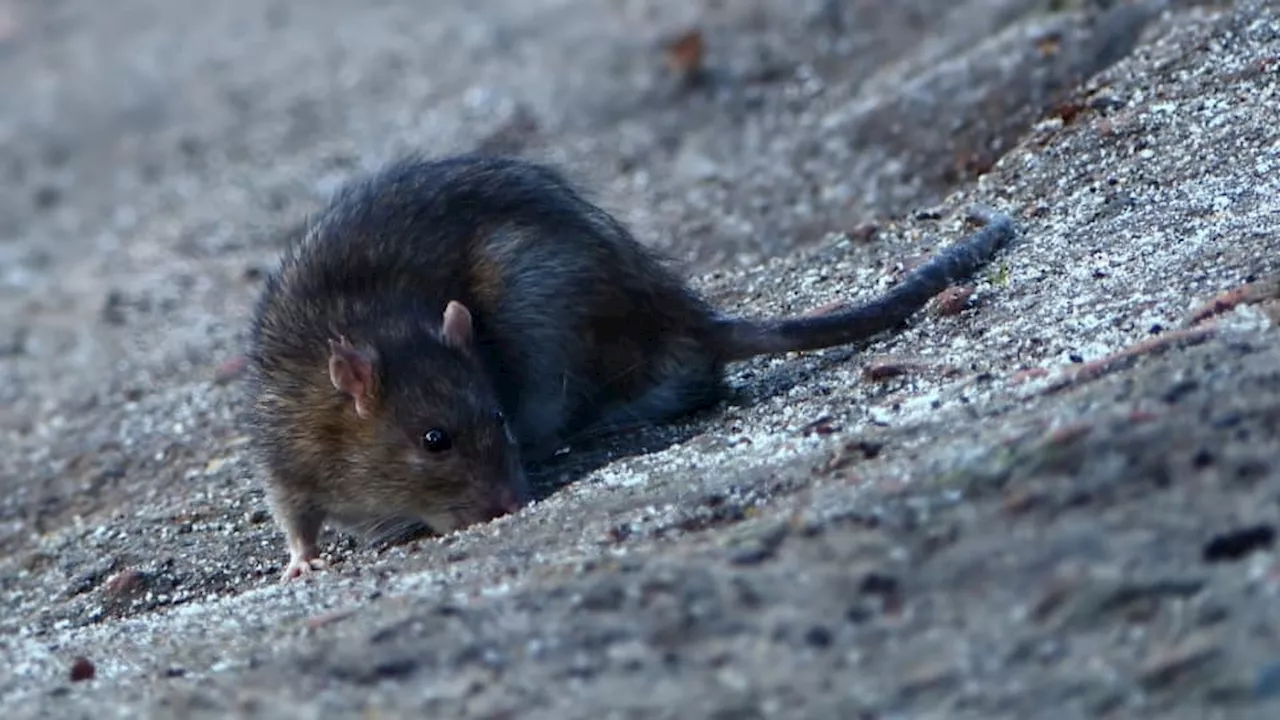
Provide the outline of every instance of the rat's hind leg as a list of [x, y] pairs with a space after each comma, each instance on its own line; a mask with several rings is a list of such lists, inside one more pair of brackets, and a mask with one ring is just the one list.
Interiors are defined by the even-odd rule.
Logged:
[[615, 432], [671, 422], [713, 405], [725, 397], [725, 386], [717, 368], [695, 365], [681, 367], [672, 372], [665, 373], [657, 382], [647, 387], [634, 397], [614, 404], [602, 412], [598, 418], [589, 424], [587, 433], [592, 435]]

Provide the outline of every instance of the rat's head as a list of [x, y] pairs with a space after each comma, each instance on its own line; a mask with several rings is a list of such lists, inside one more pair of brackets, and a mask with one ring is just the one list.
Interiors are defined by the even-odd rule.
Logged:
[[526, 501], [528, 493], [517, 445], [494, 392], [474, 353], [471, 313], [460, 302], [449, 302], [437, 331], [391, 339], [379, 349], [355, 346], [344, 337], [330, 341], [329, 375], [334, 387], [346, 395], [357, 422], [362, 424], [358, 467], [351, 468], [356, 503], [370, 510], [377, 509], [418, 517], [437, 533], [444, 533], [518, 510]]

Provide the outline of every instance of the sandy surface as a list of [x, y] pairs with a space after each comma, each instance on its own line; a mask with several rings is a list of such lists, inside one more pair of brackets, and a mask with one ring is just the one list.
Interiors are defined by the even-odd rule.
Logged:
[[[738, 0], [723, 2], [540, 0], [338, 2], [0, 1], [0, 483], [0, 706], [5, 717], [155, 716], [560, 718], [1273, 717], [1280, 712], [1280, 629], [1273, 544], [1280, 491], [1280, 15], [1274, 3]], [[651, 244], [686, 262], [692, 281], [718, 304], [752, 314], [791, 313], [880, 293], [930, 251], [967, 233], [964, 210], [978, 202], [1014, 215], [1020, 237], [977, 279], [963, 313], [923, 313], [904, 330], [861, 347], [754, 361], [733, 368], [734, 401], [680, 425], [573, 450], [562, 466], [561, 487], [517, 515], [446, 537], [375, 552], [327, 534], [332, 571], [302, 583], [277, 584], [285, 553], [244, 450], [243, 389], [233, 371], [260, 279], [295, 226], [342, 182], [410, 148], [436, 153], [485, 148], [560, 162]], [[696, 27], [706, 46], [701, 72], [672, 69], [669, 43]]]

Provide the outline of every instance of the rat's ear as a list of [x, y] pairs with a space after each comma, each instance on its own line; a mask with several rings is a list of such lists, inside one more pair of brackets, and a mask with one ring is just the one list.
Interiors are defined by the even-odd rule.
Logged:
[[371, 415], [375, 389], [375, 354], [371, 351], [362, 351], [355, 348], [343, 335], [337, 340], [328, 340], [331, 353], [329, 360], [329, 374], [334, 387], [350, 396], [353, 400], [358, 417], [367, 418]]
[[473, 334], [472, 316], [466, 306], [457, 301], [450, 301], [444, 310], [441, 331], [442, 340], [448, 345], [460, 350], [467, 350], [471, 345]]

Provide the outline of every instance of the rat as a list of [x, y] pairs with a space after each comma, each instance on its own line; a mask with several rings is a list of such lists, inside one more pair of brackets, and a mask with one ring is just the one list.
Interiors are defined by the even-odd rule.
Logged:
[[721, 313], [687, 285], [657, 254], [550, 165], [512, 157], [475, 154], [435, 158], [410, 154], [340, 188], [268, 275], [251, 322], [249, 423], [272, 514], [287, 538], [290, 557], [281, 579], [292, 579], [325, 567], [316, 547], [323, 522], [378, 539], [422, 528], [439, 535], [517, 511], [530, 501], [527, 467], [554, 455], [569, 438], [667, 422], [709, 407], [726, 396], [725, 364], [760, 355], [812, 350], [858, 342], [899, 325], [949, 285], [985, 265], [1014, 234], [1012, 219], [996, 212], [974, 212], [986, 225], [968, 238], [936, 253], [884, 295], [866, 304], [793, 319], [752, 319]]

